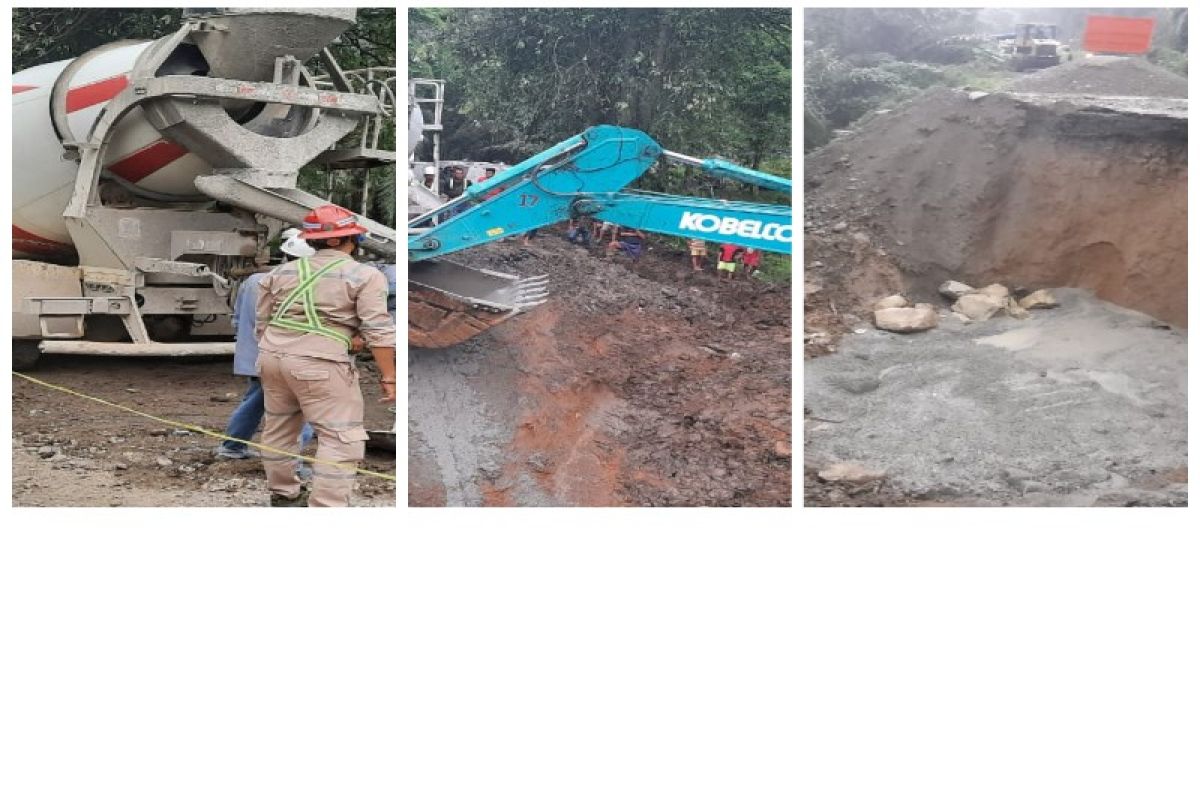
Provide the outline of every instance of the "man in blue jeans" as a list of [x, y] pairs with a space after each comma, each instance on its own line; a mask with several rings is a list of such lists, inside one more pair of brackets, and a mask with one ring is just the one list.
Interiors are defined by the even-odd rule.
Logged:
[[[259, 351], [255, 335], [255, 317], [260, 283], [265, 273], [256, 273], [246, 278], [237, 294], [232, 321], [236, 335], [233, 374], [248, 377], [248, 387], [242, 399], [230, 418], [225, 431], [226, 436], [248, 441], [253, 437], [263, 419], [265, 411], [264, 398], [256, 364]], [[285, 232], [281, 250], [290, 257], [300, 258], [314, 253], [313, 249], [298, 237], [299, 230], [291, 229]], [[253, 456], [245, 443], [226, 440], [218, 446], [215, 453], [217, 458], [236, 460], [249, 458]], [[307, 424], [302, 428], [299, 446], [300, 452], [310, 443], [314, 435], [312, 428]], [[311, 468], [300, 462], [296, 470], [303, 480], [311, 474]]]
[[376, 263], [375, 265], [384, 275], [387, 280], [389, 289], [388, 302], [388, 310], [394, 321], [396, 316], [396, 264]]

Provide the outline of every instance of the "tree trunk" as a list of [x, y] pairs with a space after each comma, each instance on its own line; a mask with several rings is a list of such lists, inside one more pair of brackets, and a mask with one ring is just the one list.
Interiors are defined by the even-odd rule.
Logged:
[[671, 54], [671, 38], [673, 31], [674, 18], [672, 10], [656, 10], [657, 20], [657, 32], [652, 53], [649, 60], [650, 73], [642, 94], [639, 127], [646, 130], [651, 128], [656, 117], [662, 111], [665, 77], [671, 66], [669, 62]]

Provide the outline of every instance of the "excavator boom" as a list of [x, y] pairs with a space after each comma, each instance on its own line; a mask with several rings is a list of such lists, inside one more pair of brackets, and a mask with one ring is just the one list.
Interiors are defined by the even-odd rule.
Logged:
[[[446, 346], [545, 301], [547, 294], [546, 276], [523, 278], [489, 270], [476, 270], [447, 259], [455, 253], [585, 215], [630, 228], [790, 254], [792, 242], [791, 206], [667, 195], [626, 189], [661, 159], [701, 169], [707, 173], [790, 195], [792, 181], [718, 159], [699, 159], [666, 151], [644, 132], [613, 126], [596, 126], [467, 189], [462, 196], [410, 220], [408, 234], [410, 297], [425, 305], [411, 313], [453, 328], [456, 333], [443, 337], [430, 332], [410, 341], [421, 346]], [[449, 326], [446, 320], [466, 320]]]

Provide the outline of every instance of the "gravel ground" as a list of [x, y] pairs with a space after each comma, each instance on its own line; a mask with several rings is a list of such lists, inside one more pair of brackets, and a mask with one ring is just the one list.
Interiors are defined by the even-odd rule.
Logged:
[[[806, 362], [806, 465], [814, 470], [847, 460], [887, 474], [890, 504], [897, 500], [998, 505], [1178, 505], [1186, 503], [1187, 423], [1186, 381], [1187, 335], [1142, 314], [1099, 301], [1083, 290], [1059, 289], [1060, 309], [1034, 311], [1031, 319], [994, 318], [984, 323], [964, 324], [945, 313], [938, 329], [904, 336], [864, 327], [844, 336], [836, 353]], [[806, 501], [854, 503], [853, 498], [829, 498], [830, 487], [814, 483]]]
[[[173, 425], [160, 423], [13, 378], [13, 505], [18, 506], [135, 506], [140, 507], [265, 506], [268, 496], [261, 464], [257, 459], [232, 462], [214, 459], [213, 451], [219, 440]], [[245, 389], [245, 379], [232, 375], [229, 359], [142, 359], [48, 356], [29, 375], [167, 419], [213, 430], [222, 430]], [[372, 365], [362, 364], [367, 428], [381, 430], [392, 428], [395, 412], [380, 402]], [[360, 506], [395, 506], [395, 482], [359, 475], [352, 504]], [[395, 475], [394, 454], [370, 450], [364, 467], [373, 471]]]

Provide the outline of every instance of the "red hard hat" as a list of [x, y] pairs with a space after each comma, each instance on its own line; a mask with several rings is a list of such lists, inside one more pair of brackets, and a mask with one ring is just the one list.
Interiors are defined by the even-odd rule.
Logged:
[[301, 235], [302, 239], [308, 240], [338, 238], [343, 238], [354, 235], [367, 233], [367, 229], [358, 224], [357, 216], [348, 210], [335, 205], [330, 204], [316, 207], [304, 219], [302, 225], [304, 231]]

